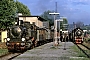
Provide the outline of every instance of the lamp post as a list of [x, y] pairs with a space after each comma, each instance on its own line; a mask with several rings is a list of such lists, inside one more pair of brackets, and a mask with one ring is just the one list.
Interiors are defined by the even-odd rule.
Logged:
[[[51, 15], [54, 15], [54, 33], [55, 45], [57, 44], [57, 38], [55, 38], [57, 34], [56, 35], [57, 31], [55, 20], [55, 15], [59, 15], [59, 13], [54, 13], [56, 12], [52, 13], [48, 13]], [[54, 43], [54, 40], [53, 41]]]

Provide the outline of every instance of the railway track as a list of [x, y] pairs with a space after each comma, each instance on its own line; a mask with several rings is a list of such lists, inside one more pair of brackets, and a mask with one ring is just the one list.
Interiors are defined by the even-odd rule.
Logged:
[[9, 53], [1, 56], [0, 55], [0, 60], [10, 60], [20, 55], [21, 54], [23, 53]]
[[[18, 52], [16, 53], [16, 52], [13, 52], [13, 53], [12, 52], [11, 53], [7, 53], [7, 54], [3, 55], [0, 56], [0, 60], [10, 60], [22, 54], [26, 51], [22, 52], [22, 53]], [[42, 45], [39, 45], [37, 47]], [[31, 49], [33, 49], [32, 47]], [[43, 44], [42, 44], [43, 45]]]
[[86, 46], [82, 44], [76, 44], [79, 49], [89, 58], [90, 58], [90, 48], [89, 48]]
[[[16, 57], [24, 53], [25, 51], [21, 53], [19, 52], [15, 53], [17, 52], [6, 53], [8, 54], [2, 55], [0, 56], [0, 60], [11, 60]], [[39, 45], [36, 47], [40, 46], [42, 45]], [[32, 47], [31, 49], [33, 49]]]
[[82, 45], [88, 49], [89, 51], [90, 49], [90, 48], [83, 44], [80, 45]]

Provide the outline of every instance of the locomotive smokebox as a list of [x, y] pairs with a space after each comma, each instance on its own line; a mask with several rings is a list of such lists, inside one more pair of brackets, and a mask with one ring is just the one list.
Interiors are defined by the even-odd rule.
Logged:
[[77, 29], [75, 33], [76, 33], [77, 36], [81, 36], [83, 32], [82, 30], [78, 29]]
[[15, 36], [15, 37], [20, 35], [21, 33], [21, 29], [18, 27], [16, 26], [12, 28], [11, 31], [13, 36]]
[[15, 25], [19, 25], [19, 18], [15, 18]]

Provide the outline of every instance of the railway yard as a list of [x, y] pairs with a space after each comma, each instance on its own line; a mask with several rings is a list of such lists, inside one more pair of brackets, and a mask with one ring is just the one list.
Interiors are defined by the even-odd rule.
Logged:
[[[73, 29], [71, 32], [67, 32], [61, 31], [61, 33], [56, 30], [55, 31], [51, 29], [43, 27], [38, 27], [39, 25], [35, 25], [35, 21], [32, 23], [32, 24], [28, 21], [19, 20], [19, 18], [17, 22], [19, 24], [12, 25], [14, 26], [8, 27], [6, 34], [4, 31], [5, 34], [1, 34], [2, 39], [3, 38], [0, 43], [0, 60], [89, 60], [90, 58], [90, 41], [88, 36], [87, 38], [87, 33], [86, 35], [82, 28], [78, 27]], [[27, 17], [26, 15], [26, 17], [31, 19], [32, 17], [35, 18], [39, 18], [39, 19], [35, 19], [40, 22], [37, 24], [42, 23], [42, 26], [43, 26], [44, 23], [39, 21], [39, 20], [40, 19], [42, 20], [42, 18], [37, 16], [31, 16]], [[3, 37], [6, 35], [8, 37]], [[22, 23], [19, 23], [20, 21]], [[22, 15], [21, 17], [23, 17]]]
[[89, 60], [90, 56], [90, 47], [89, 49], [84, 46], [81, 44], [76, 44], [78, 45], [71, 43], [73, 42], [65, 42], [67, 43], [63, 42], [59, 42], [61, 43], [57, 46], [54, 46], [54, 43], [52, 42], [48, 43], [45, 44], [34, 48], [26, 51], [22, 53], [8, 53], [7, 51], [7, 54], [5, 54], [1, 56], [0, 55], [0, 60]]
[[[36, 0], [38, 1], [29, 0], [27, 4], [27, 2], [23, 0], [24, 1], [14, 0], [4, 0], [0, 1], [0, 60], [90, 60], [90, 22], [89, 24], [90, 18], [88, 14], [90, 14], [89, 10], [87, 8], [89, 4], [87, 4], [86, 5], [86, 0], [80, 1], [82, 0], [73, 1], [69, 0], [63, 1], [55, 0], [46, 1]], [[55, 8], [55, 10], [54, 11], [52, 7], [54, 7], [53, 4], [54, 6], [53, 2], [55, 2]], [[57, 11], [57, 7], [58, 7], [61, 9], [59, 10]], [[61, 5], [57, 6], [57, 4], [58, 1], [58, 4], [62, 4]], [[24, 6], [23, 2], [26, 3]], [[90, 1], [88, 0], [87, 0], [88, 3]], [[83, 7], [84, 9], [81, 8]], [[74, 6], [75, 4], [75, 8]], [[59, 11], [59, 13], [57, 12]], [[34, 4], [36, 5], [33, 5]], [[29, 6], [26, 6], [27, 5]], [[41, 13], [42, 12], [44, 13]], [[78, 22], [75, 22], [76, 21]]]

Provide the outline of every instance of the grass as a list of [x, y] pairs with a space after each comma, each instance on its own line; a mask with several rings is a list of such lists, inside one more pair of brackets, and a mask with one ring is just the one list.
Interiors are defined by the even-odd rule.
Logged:
[[53, 46], [51, 47], [49, 48], [51, 49], [55, 49], [57, 48]]
[[0, 49], [0, 56], [8, 53], [8, 49]]
[[78, 53], [76, 54], [75, 55], [75, 56], [80, 57], [84, 57], [82, 58], [72, 58], [69, 60], [89, 60], [85, 54], [75, 45], [70, 47], [71, 48], [72, 48], [74, 52]]
[[90, 59], [86, 58], [71, 58], [68, 60], [90, 60]]
[[83, 44], [89, 48], [90, 48], [90, 42], [88, 40], [87, 42], [83, 42]]
[[78, 53], [75, 55], [78, 57], [88, 57], [75, 45], [70, 47], [74, 50], [74, 52]]

